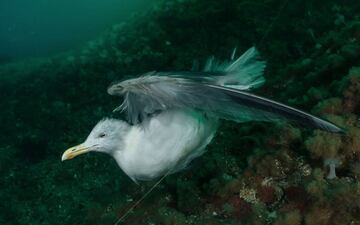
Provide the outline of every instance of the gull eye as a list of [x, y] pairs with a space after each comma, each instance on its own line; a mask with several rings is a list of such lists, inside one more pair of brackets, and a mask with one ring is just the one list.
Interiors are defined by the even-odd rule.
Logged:
[[106, 134], [105, 133], [101, 133], [97, 136], [100, 138], [102, 138], [106, 136]]

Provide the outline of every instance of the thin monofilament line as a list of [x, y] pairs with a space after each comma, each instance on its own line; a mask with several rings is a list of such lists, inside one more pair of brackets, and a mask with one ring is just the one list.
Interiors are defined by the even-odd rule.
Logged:
[[[114, 225], [117, 225], [123, 221], [133, 210], [136, 207], [156, 188], [166, 177], [166, 176], [170, 174], [172, 170], [169, 170], [166, 174], [157, 181], [145, 194], [128, 209], [125, 214], [120, 217], [116, 222]], [[265, 33], [261, 39], [258, 45], [260, 46], [269, 34], [273, 28], [274, 25], [277, 21], [281, 15], [282, 12], [286, 7], [289, 1], [290, 0], [284, 0], [284, 2], [281, 6], [278, 12], [278, 13], [271, 24], [268, 27]], [[122, 105], [118, 107], [112, 112], [117, 111], [124, 105]], [[236, 47], [232, 55], [232, 59], [234, 56], [236, 51]]]
[[128, 209], [125, 214], [118, 219], [114, 225], [117, 225], [121, 222], [127, 217], [129, 213], [133, 211], [133, 209], [137, 206], [153, 191], [165, 178], [165, 177], [171, 173], [172, 169], [171, 169], [152, 186], [143, 196]]

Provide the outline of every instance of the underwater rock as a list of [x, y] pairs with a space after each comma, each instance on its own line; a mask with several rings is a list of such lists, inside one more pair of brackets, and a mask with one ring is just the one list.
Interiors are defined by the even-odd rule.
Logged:
[[328, 92], [325, 88], [317, 88], [311, 87], [307, 92], [307, 96], [313, 100], [318, 101], [322, 100], [328, 97], [329, 93]]
[[342, 144], [341, 138], [339, 135], [326, 132], [318, 130], [314, 131], [314, 135], [310, 137], [305, 141], [305, 145], [307, 149], [311, 152], [311, 156], [314, 158], [318, 157], [324, 159], [333, 158], [337, 156], [339, 151]]
[[351, 171], [352, 175], [355, 179], [360, 180], [360, 162], [355, 162], [357, 163], [353, 163], [351, 166]]
[[238, 196], [233, 196], [226, 202], [229, 204], [230, 208], [227, 209], [225, 208], [227, 212], [235, 218], [241, 221], [242, 220], [246, 219], [251, 213], [252, 212], [252, 208], [250, 203], [244, 200]]
[[[359, 3], [354, 0], [351, 7], [342, 7], [343, 1], [316, 2], [290, 1], [263, 44], [257, 42], [267, 30], [270, 20], [264, 18], [277, 18], [279, 1], [272, 0], [254, 3], [249, 1], [185, 0], [169, 0], [157, 5], [157, 9], [145, 16], [113, 27], [108, 33], [96, 40], [90, 42], [80, 51], [49, 58], [0, 66], [1, 121], [3, 131], [0, 163], [1, 177], [0, 201], [8, 206], [0, 206], [0, 224], [51, 224], [112, 224], [115, 215], [107, 212], [107, 205], [115, 200], [120, 202], [116, 208], [126, 209], [124, 193], [134, 198], [132, 182], [125, 179], [121, 173], [110, 173], [117, 166], [105, 156], [100, 160], [89, 156], [85, 161], [59, 166], [59, 155], [63, 147], [84, 138], [80, 134], [89, 127], [94, 120], [108, 115], [117, 100], [101, 94], [111, 81], [153, 69], [184, 70], [190, 69], [194, 57], [204, 61], [208, 56], [219, 53], [226, 60], [229, 56], [229, 50], [235, 46], [242, 50], [256, 41], [264, 57], [269, 60], [266, 85], [258, 93], [284, 102], [324, 117], [346, 129], [346, 135], [336, 136], [316, 131], [311, 133], [301, 128], [281, 125], [277, 127], [268, 124], [244, 123], [223, 129], [205, 156], [206, 160], [190, 175], [186, 170], [187, 180], [180, 175], [171, 175], [175, 183], [167, 182], [164, 188], [154, 190], [152, 197], [135, 209], [126, 224], [248, 224], [256, 225], [271, 224], [281, 225], [317, 224], [360, 224], [360, 182], [360, 135], [358, 117], [360, 113], [360, 77], [359, 56], [360, 24], [358, 16]], [[327, 168], [323, 168], [323, 161], [334, 157], [343, 163], [337, 170], [338, 179], [327, 180]], [[160, 201], [158, 196], [171, 195], [171, 202]], [[335, 13], [330, 9], [334, 5], [340, 5]], [[334, 20], [339, 19], [341, 25], [334, 27]], [[338, 15], [344, 15], [345, 25]]]
[[329, 65], [331, 69], [335, 69], [335, 70], [341, 67], [346, 61], [346, 60], [343, 56], [336, 54], [332, 54], [330, 55], [329, 55], [327, 60], [329, 63]]
[[302, 135], [300, 129], [296, 127], [289, 125], [286, 126], [280, 129], [280, 131], [281, 135], [277, 135], [277, 138], [276, 143], [286, 147], [288, 147], [295, 142], [303, 140], [302, 139]]
[[350, 43], [343, 46], [340, 50], [340, 54], [346, 58], [347, 59], [351, 60], [359, 56], [360, 54], [360, 48], [359, 44], [354, 43]]
[[324, 172], [319, 168], [315, 168], [312, 173], [312, 179], [305, 184], [305, 189], [307, 193], [311, 196], [315, 196], [318, 198], [323, 198], [324, 196], [324, 192], [327, 188], [328, 187], [325, 179], [324, 178]]
[[302, 217], [299, 211], [297, 210], [296, 210], [283, 214], [275, 221], [274, 225], [301, 225], [302, 223]]
[[360, 40], [360, 21], [352, 21], [348, 28], [348, 32], [350, 33], [354, 40]]
[[342, 113], [343, 108], [342, 107], [342, 100], [341, 98], [333, 97], [335, 98], [330, 98], [320, 102], [313, 108], [312, 112], [319, 115], [332, 114], [338, 115], [341, 113]]
[[176, 203], [177, 209], [178, 209], [182, 212], [188, 213], [193, 212], [197, 212], [195, 211], [201, 210], [201, 204], [199, 204], [201, 201], [200, 193], [201, 193], [198, 187], [194, 181], [190, 180], [181, 180], [179, 179], [176, 184], [177, 198], [177, 205]]
[[349, 75], [349, 84], [348, 88], [345, 89], [343, 93], [344, 99], [344, 111], [347, 112], [351, 112], [356, 114], [360, 114], [360, 67], [354, 67], [350, 70]]
[[347, 136], [347, 137], [344, 143], [344, 148], [349, 156], [356, 155], [354, 156], [359, 156], [360, 154], [360, 128], [355, 127], [351, 127], [348, 129]]
[[258, 201], [256, 194], [256, 190], [249, 188], [245, 188], [245, 187], [241, 189], [240, 188], [239, 197], [249, 203], [256, 204], [254, 203], [258, 203], [259, 199]]
[[284, 196], [288, 202], [289, 203], [284, 205], [278, 210], [281, 211], [288, 212], [294, 210], [299, 211], [302, 213], [306, 210], [309, 199], [309, 196], [304, 188], [300, 186], [290, 186], [284, 189]]
[[163, 207], [163, 208], [158, 209], [159, 222], [162, 224], [167, 225], [186, 225], [186, 216], [181, 213], [173, 209], [167, 207]]
[[326, 225], [330, 224], [330, 220], [333, 213], [334, 213], [331, 209], [323, 207], [312, 207], [306, 215], [305, 217], [305, 221], [306, 225]]
[[270, 205], [277, 201], [278, 199], [277, 194], [275, 188], [274, 188], [270, 186], [263, 186], [258, 189], [256, 193], [256, 196], [259, 200], [260, 201], [268, 205]]

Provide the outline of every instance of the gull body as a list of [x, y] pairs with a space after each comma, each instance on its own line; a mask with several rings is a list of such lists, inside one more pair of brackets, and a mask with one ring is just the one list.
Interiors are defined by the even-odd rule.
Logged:
[[170, 110], [161, 113], [150, 119], [143, 124], [132, 126], [127, 134], [124, 138], [124, 146], [117, 151], [114, 151], [112, 155], [125, 173], [134, 180], [150, 180], [156, 178], [169, 172], [173, 173], [185, 168], [193, 159], [204, 153], [206, 145], [210, 143], [216, 131], [217, 125], [217, 119], [211, 119], [199, 112], [187, 110]]
[[[131, 125], [124, 121], [112, 119], [105, 119], [99, 122], [94, 128], [84, 143], [68, 150], [63, 156], [63, 160], [75, 157], [83, 148], [83, 151], [92, 151], [105, 153], [111, 155], [116, 161], [119, 166], [133, 181], [144, 180], [150, 180], [169, 173], [174, 173], [185, 168], [195, 158], [201, 155], [205, 152], [206, 145], [210, 143], [216, 132], [218, 125], [218, 119], [214, 118], [209, 118], [202, 113], [191, 110], [170, 110], [159, 113], [155, 116], [148, 119], [141, 124]], [[102, 143], [112, 143], [112, 145], [106, 145]]]
[[239, 123], [253, 121], [275, 122], [280, 120], [284, 120], [312, 128], [325, 130], [330, 132], [339, 133], [343, 130], [332, 123], [292, 107], [249, 93], [251, 89], [260, 87], [265, 81], [263, 74], [265, 62], [260, 60], [256, 49], [252, 47], [237, 59], [221, 63], [210, 58], [202, 72], [151, 72], [136, 78], [114, 83], [108, 89], [109, 94], [125, 97], [123, 103], [115, 109], [127, 112], [127, 122], [115, 119], [103, 119], [95, 126], [84, 143], [66, 150], [62, 157], [63, 161], [84, 153], [93, 151], [106, 153], [112, 156], [123, 171], [133, 180], [149, 180], [184, 169], [191, 161], [205, 152], [205, 148], [212, 140], [217, 130], [219, 119], [230, 120]]

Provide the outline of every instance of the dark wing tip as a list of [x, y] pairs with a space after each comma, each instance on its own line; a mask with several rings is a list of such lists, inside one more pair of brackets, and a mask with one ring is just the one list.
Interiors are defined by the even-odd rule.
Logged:
[[316, 128], [318, 128], [332, 133], [345, 134], [347, 133], [345, 129], [338, 126], [331, 122], [317, 117], [313, 117], [313, 122], [314, 122], [313, 126]]
[[305, 112], [287, 105], [259, 96], [243, 91], [231, 88], [221, 86], [213, 85], [208, 85], [212, 88], [215, 88], [221, 91], [227, 95], [235, 102], [242, 105], [275, 115], [294, 123], [305, 126], [310, 127], [314, 129], [319, 129], [334, 133], [346, 133], [343, 129], [330, 122]]

